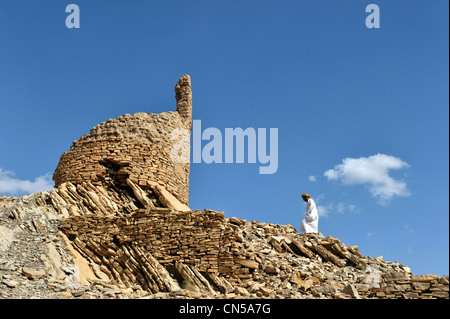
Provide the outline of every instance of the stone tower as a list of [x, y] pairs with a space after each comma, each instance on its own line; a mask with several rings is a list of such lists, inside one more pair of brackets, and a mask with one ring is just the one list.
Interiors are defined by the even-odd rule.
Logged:
[[[171, 139], [171, 132], [176, 129], [184, 129], [191, 133], [192, 119], [192, 101], [191, 80], [189, 75], [183, 75], [175, 87], [177, 110], [157, 114], [147, 113], [126, 114], [102, 123], [94, 127], [89, 133], [73, 143], [69, 151], [63, 154], [53, 176], [55, 187], [59, 187], [62, 183], [70, 182], [76, 185], [88, 181], [94, 184], [114, 187], [121, 186], [126, 187], [131, 182], [144, 189], [156, 186], [172, 195], [181, 203], [188, 206], [189, 202], [189, 181], [190, 163], [173, 163], [170, 154], [172, 148], [177, 141]], [[188, 138], [185, 146], [190, 152], [190, 143]]]

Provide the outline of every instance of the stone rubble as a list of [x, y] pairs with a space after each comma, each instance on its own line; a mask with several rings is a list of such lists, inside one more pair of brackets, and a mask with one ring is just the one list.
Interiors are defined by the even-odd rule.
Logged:
[[[211, 210], [182, 212], [163, 207], [136, 208], [133, 214], [119, 208], [116, 213], [106, 213], [110, 204], [106, 198], [114, 198], [118, 194], [110, 193], [97, 207], [96, 213], [91, 211], [93, 203], [86, 199], [91, 197], [88, 192], [78, 191], [74, 185], [65, 185], [65, 188], [14, 199], [0, 200], [0, 285], [0, 298], [50, 298], [54, 299], [81, 298], [138, 298], [161, 299], [198, 298], [246, 299], [260, 298], [339, 299], [448, 299], [449, 276], [427, 275], [414, 276], [408, 266], [362, 255], [357, 246], [350, 246], [340, 242], [337, 238], [320, 234], [299, 234], [293, 226], [242, 220], [235, 217], [225, 218], [223, 213]], [[77, 210], [66, 208], [74, 205], [73, 198], [77, 198]], [[72, 190], [72, 197], [63, 197], [68, 188]], [[155, 194], [147, 192], [147, 201]], [[129, 197], [121, 206], [129, 204]], [[96, 189], [100, 193], [109, 191]]]

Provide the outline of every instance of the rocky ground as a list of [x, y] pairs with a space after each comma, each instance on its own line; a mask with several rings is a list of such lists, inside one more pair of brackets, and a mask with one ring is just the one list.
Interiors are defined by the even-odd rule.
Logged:
[[252, 260], [239, 261], [254, 270], [250, 279], [231, 285], [226, 283], [215, 286], [211, 283], [212, 290], [201, 289], [190, 281], [180, 282], [180, 288], [170, 291], [152, 293], [143, 289], [140, 285], [126, 286], [108, 279], [96, 279], [83, 284], [79, 279], [79, 269], [74, 266], [74, 255], [70, 250], [59, 229], [60, 221], [66, 217], [53, 208], [48, 193], [44, 192], [20, 198], [0, 198], [0, 299], [74, 299], [133, 299], [137, 298], [156, 299], [212, 298], [235, 299], [241, 298], [316, 299], [369, 299], [373, 298], [406, 299], [414, 298], [429, 299], [448, 298], [449, 282], [448, 276], [429, 275], [415, 276], [406, 265], [385, 261], [380, 257], [376, 258], [360, 255], [358, 247], [345, 245], [336, 238], [319, 234], [301, 235], [290, 225], [277, 225], [233, 218], [226, 220], [238, 227], [240, 239], [235, 243], [239, 249], [256, 257]]

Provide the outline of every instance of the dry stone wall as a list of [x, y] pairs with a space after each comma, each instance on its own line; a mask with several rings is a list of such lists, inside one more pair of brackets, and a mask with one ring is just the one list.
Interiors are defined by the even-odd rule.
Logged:
[[[443, 299], [448, 298], [449, 283], [448, 276], [428, 275], [415, 276], [407, 266], [363, 255], [357, 246], [346, 245], [334, 237], [317, 234], [301, 235], [290, 225], [278, 225], [224, 217], [224, 213], [211, 210], [181, 212], [158, 205], [154, 198], [158, 194], [144, 191], [135, 185], [135, 189], [109, 189], [84, 182], [78, 185], [64, 184], [58, 189], [12, 200], [0, 210], [0, 298], [241, 298], [255, 298], [348, 299]], [[151, 203], [155, 207], [143, 208], [143, 203]]]
[[96, 140], [83, 140], [75, 142], [71, 151], [62, 155], [57, 169], [54, 175], [54, 179], [59, 187], [64, 182], [70, 182], [76, 185], [88, 181], [94, 184], [112, 184], [118, 187], [127, 186], [126, 181], [128, 179], [144, 188], [157, 184], [176, 196], [179, 201], [186, 204], [189, 202], [189, 174], [188, 167], [181, 168], [173, 163], [167, 150], [155, 144], [133, 142], [125, 142], [121, 139], [114, 138]]
[[[148, 211], [143, 211], [127, 217], [113, 217], [109, 218], [96, 216], [73, 217], [64, 220], [61, 224], [61, 229], [74, 243], [78, 250], [88, 258], [97, 264], [102, 265], [101, 269], [113, 279], [129, 286], [139, 284], [147, 289], [151, 286], [146, 278], [153, 272], [142, 269], [142, 263], [129, 262], [130, 258], [139, 260], [139, 254], [149, 256], [156, 259], [159, 264], [170, 270], [177, 277], [181, 276], [180, 272], [176, 270], [179, 264], [209, 277], [224, 277], [231, 283], [250, 278], [250, 274], [254, 268], [245, 267], [255, 262], [252, 255], [240, 249], [238, 243], [243, 240], [239, 234], [237, 225], [229, 222], [224, 217], [224, 213], [210, 210], [202, 211], [179, 212], [161, 208]], [[160, 292], [153, 288], [153, 292]]]

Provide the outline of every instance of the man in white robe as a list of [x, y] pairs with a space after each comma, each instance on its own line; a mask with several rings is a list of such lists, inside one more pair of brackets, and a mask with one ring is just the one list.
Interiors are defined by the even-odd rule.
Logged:
[[306, 206], [306, 217], [302, 220], [301, 227], [301, 231], [305, 233], [318, 233], [318, 224], [319, 218], [315, 202], [310, 197], [307, 193], [302, 195], [303, 200], [307, 203]]

